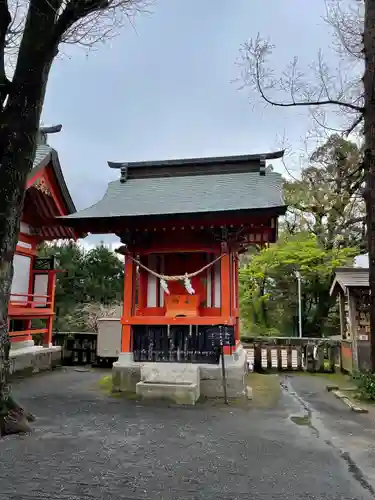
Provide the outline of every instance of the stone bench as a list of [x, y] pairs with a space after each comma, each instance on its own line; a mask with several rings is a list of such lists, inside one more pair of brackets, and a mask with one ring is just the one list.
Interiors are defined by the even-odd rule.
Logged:
[[136, 392], [139, 397], [143, 399], [154, 399], [165, 400], [177, 404], [190, 405], [194, 405], [200, 396], [200, 377], [199, 366], [185, 363], [181, 364], [169, 363], [146, 363], [141, 366], [141, 381], [136, 384]]

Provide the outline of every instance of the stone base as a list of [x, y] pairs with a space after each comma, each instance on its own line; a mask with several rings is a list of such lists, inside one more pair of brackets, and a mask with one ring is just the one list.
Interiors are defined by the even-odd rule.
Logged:
[[[236, 351], [231, 355], [225, 355], [224, 359], [226, 371], [226, 385], [228, 398], [236, 399], [247, 396], [247, 386], [245, 378], [247, 372], [246, 353], [242, 345], [238, 345]], [[222, 374], [221, 359], [220, 364], [216, 365], [204, 364], [200, 365], [200, 373], [201, 395], [210, 398], [223, 397], [224, 392]]]
[[[133, 361], [132, 353], [124, 353], [113, 365], [112, 376], [114, 392], [124, 392], [137, 393], [137, 383], [145, 381], [141, 375], [142, 366], [146, 366], [152, 369], [160, 370], [160, 364], [166, 372], [164, 379], [159, 382], [169, 382], [174, 379], [170, 377], [175, 368], [172, 368], [178, 364], [170, 363], [137, 363]], [[235, 399], [247, 396], [247, 388], [245, 377], [247, 372], [246, 365], [246, 352], [240, 344], [233, 354], [225, 356], [227, 391], [228, 398]], [[199, 383], [200, 395], [204, 397], [211, 398], [223, 397], [223, 389], [221, 365], [201, 364], [193, 364], [199, 371]], [[192, 365], [182, 363], [177, 366], [192, 366]]]
[[200, 378], [199, 367], [193, 364], [163, 363], [144, 363], [141, 368], [141, 381], [136, 384], [136, 392], [141, 398], [148, 399], [160, 399], [169, 401], [178, 404], [194, 405], [199, 398], [200, 394]]
[[164, 400], [173, 403], [183, 405], [194, 405], [199, 398], [199, 388], [198, 384], [188, 383], [176, 383], [142, 382], [143, 381], [137, 383], [136, 390], [137, 395], [142, 399], [148, 400], [153, 399]]
[[61, 356], [62, 350], [60, 346], [43, 347], [32, 345], [21, 347], [14, 349], [13, 344], [10, 353], [10, 373], [14, 376], [21, 375], [25, 376], [44, 371], [49, 370], [61, 364]]

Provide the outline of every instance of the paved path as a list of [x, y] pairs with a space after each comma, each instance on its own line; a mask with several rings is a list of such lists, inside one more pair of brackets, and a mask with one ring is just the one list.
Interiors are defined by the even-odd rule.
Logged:
[[97, 382], [102, 373], [94, 372], [79, 372], [69, 369], [35, 377], [20, 383], [14, 388], [20, 400], [38, 416], [35, 432], [30, 436], [9, 437], [0, 442], [0, 500], [24, 500], [35, 499], [56, 500], [101, 499], [110, 500], [133, 499], [234, 500], [239, 499], [276, 500], [368, 500], [373, 497], [362, 485], [336, 450], [317, 435], [313, 428], [295, 424], [289, 417], [301, 413], [301, 405], [285, 391], [277, 408], [265, 410], [203, 405], [192, 409], [168, 408], [159, 405], [143, 406], [137, 403], [108, 397], [98, 391]]
[[301, 400], [302, 404], [311, 415], [311, 423], [316, 429], [321, 438], [327, 441], [339, 451], [355, 475], [360, 479], [361, 476], [371, 484], [375, 494], [375, 413], [373, 407], [369, 414], [360, 414], [353, 412], [341, 401], [325, 390], [328, 383], [332, 385], [331, 381], [320, 376], [297, 375], [286, 377], [287, 387], [289, 384], [289, 391], [294, 391]]

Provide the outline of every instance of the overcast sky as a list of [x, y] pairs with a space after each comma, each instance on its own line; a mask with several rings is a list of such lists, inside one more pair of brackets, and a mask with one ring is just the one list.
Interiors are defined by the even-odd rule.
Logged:
[[[307, 3], [300, 0], [175, 0], [157, 0], [150, 13], [137, 18], [134, 28], [126, 25], [119, 37], [87, 55], [81, 48], [70, 49], [68, 57], [61, 57], [55, 62], [48, 86], [43, 118], [45, 124], [63, 123], [63, 132], [49, 139], [50, 144], [57, 149], [68, 186], [78, 209], [84, 208], [98, 201], [104, 193], [108, 182], [119, 175], [107, 167], [107, 160], [133, 161], [264, 152], [278, 148], [284, 135], [297, 151], [310, 125], [306, 111], [264, 107], [256, 96], [238, 88], [234, 80], [241, 75], [236, 62], [241, 44], [259, 32], [265, 37], [270, 36], [276, 47], [274, 62], [276, 69], [282, 69], [295, 54], [308, 64], [316, 57], [318, 49], [322, 48], [330, 59], [328, 47], [333, 41], [324, 20], [324, 0], [314, 0]], [[275, 167], [282, 173], [283, 167], [275, 163]]]

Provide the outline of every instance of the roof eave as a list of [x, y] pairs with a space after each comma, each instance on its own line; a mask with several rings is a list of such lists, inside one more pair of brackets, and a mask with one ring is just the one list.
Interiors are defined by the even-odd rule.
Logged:
[[284, 204], [280, 206], [266, 208], [252, 209], [227, 210], [208, 212], [191, 212], [167, 214], [154, 214], [150, 215], [146, 214], [128, 216], [124, 215], [108, 216], [96, 216], [76, 217], [80, 214], [78, 212], [72, 215], [55, 217], [56, 220], [67, 226], [76, 227], [79, 225], [90, 223], [103, 222], [109, 219], [118, 220], [139, 221], [146, 218], [150, 221], [150, 218], [156, 219], [161, 218], [174, 218], [172, 217], [183, 218], [193, 216], [197, 217], [210, 216], [217, 214], [218, 216], [226, 214], [236, 214], [241, 212], [245, 212], [254, 215], [264, 213], [264, 212], [272, 214], [274, 216], [280, 216], [285, 214], [287, 208]]
[[71, 214], [77, 212], [75, 205], [69, 191], [65, 180], [62, 171], [57, 151], [52, 148], [51, 151], [51, 158], [54, 171], [58, 180], [62, 195], [65, 203], [70, 213]]
[[166, 167], [196, 165], [209, 165], [225, 163], [242, 163], [266, 160], [281, 159], [284, 155], [286, 150], [280, 150], [278, 151], [258, 154], [225, 156], [200, 158], [192, 158], [167, 160], [132, 162], [113, 162], [109, 161], [108, 163], [121, 165], [125, 165], [129, 168], [135, 168]]
[[336, 297], [338, 294], [338, 289], [340, 289], [345, 295], [347, 291], [345, 286], [335, 277], [330, 289], [329, 294], [332, 297]]

